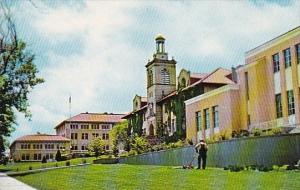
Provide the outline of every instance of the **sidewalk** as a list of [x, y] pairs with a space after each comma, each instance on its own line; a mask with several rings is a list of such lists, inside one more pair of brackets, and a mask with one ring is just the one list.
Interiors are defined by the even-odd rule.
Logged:
[[32, 187], [21, 182], [11, 177], [10, 177], [3, 173], [0, 173], [0, 190], [37, 190], [33, 188]]

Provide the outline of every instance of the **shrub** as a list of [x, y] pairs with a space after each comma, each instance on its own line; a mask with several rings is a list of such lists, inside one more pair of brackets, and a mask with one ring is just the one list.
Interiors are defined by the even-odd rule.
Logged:
[[188, 139], [187, 142], [189, 145], [193, 145], [193, 141], [190, 139]]
[[279, 135], [283, 133], [283, 129], [279, 127], [274, 127], [276, 128], [272, 128], [272, 131], [273, 135]]
[[57, 152], [55, 158], [56, 161], [61, 161], [61, 157], [62, 158], [60, 150], [57, 150]]
[[58, 167], [58, 163], [55, 163], [55, 167]]
[[262, 132], [262, 130], [257, 128], [255, 128], [252, 132], [253, 135], [256, 136], [261, 136]]
[[87, 163], [86, 159], [82, 159], [82, 164], [86, 164]]
[[216, 142], [222, 140], [222, 138], [220, 134], [219, 133], [215, 133], [212, 138], [214, 142]]
[[138, 155], [137, 154], [139, 153], [135, 150], [131, 150], [128, 152], [128, 156]]
[[229, 166], [228, 167], [231, 172], [238, 172], [244, 170], [244, 167], [243, 166], [231, 165]]
[[29, 166], [29, 170], [32, 170], [33, 169], [32, 166]]
[[175, 148], [182, 147], [184, 146], [184, 142], [181, 140], [179, 140], [175, 143], [174, 144]]
[[294, 170], [299, 169], [294, 165], [288, 165], [286, 169], [287, 170]]
[[47, 163], [47, 160], [45, 156], [43, 156], [42, 161], [42, 163]]
[[65, 165], [68, 166], [70, 166], [70, 161], [66, 161]]

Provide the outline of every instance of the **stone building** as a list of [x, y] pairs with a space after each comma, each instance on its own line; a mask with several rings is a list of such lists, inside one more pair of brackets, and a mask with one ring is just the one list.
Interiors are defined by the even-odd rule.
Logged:
[[48, 160], [55, 160], [55, 157], [58, 150], [60, 150], [61, 154], [69, 154], [70, 152], [70, 139], [60, 136], [56, 135], [40, 134], [36, 134], [34, 135], [26, 135], [16, 139], [10, 146], [10, 154], [12, 159], [16, 161], [41, 161], [44, 157]]

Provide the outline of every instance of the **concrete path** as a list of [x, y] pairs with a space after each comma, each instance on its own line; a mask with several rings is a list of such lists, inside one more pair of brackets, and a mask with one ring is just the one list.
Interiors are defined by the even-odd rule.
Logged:
[[24, 183], [19, 181], [14, 178], [10, 177], [3, 173], [0, 173], [0, 190], [37, 190], [32, 187], [28, 185], [24, 184]]

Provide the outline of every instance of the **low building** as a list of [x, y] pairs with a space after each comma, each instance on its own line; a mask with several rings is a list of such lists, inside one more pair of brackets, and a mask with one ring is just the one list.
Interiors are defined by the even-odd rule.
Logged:
[[69, 154], [70, 152], [70, 139], [68, 139], [64, 137], [56, 135], [40, 134], [36, 134], [32, 135], [26, 135], [16, 139], [10, 146], [10, 150], [11, 158], [16, 161], [41, 161], [44, 157], [48, 160], [54, 160], [56, 155], [57, 151], [60, 150], [61, 154]]
[[274, 128], [281, 128], [287, 132], [297, 131], [300, 124], [300, 26], [267, 42], [247, 52], [245, 56], [245, 64], [238, 67], [232, 70], [231, 78], [236, 84], [229, 84], [186, 101], [187, 131], [187, 139], [191, 140], [195, 142], [201, 139], [211, 138], [214, 135], [226, 132], [246, 130], [252, 132], [254, 129], [267, 130]]
[[81, 113], [64, 121], [63, 121], [55, 127], [57, 135], [71, 139], [71, 153], [76, 154], [83, 154], [88, 152], [87, 148], [90, 141], [94, 138], [99, 137], [105, 141], [105, 149], [110, 151], [112, 147], [112, 143], [110, 139], [109, 134], [110, 130], [118, 123], [122, 121], [123, 114], [103, 113]]

